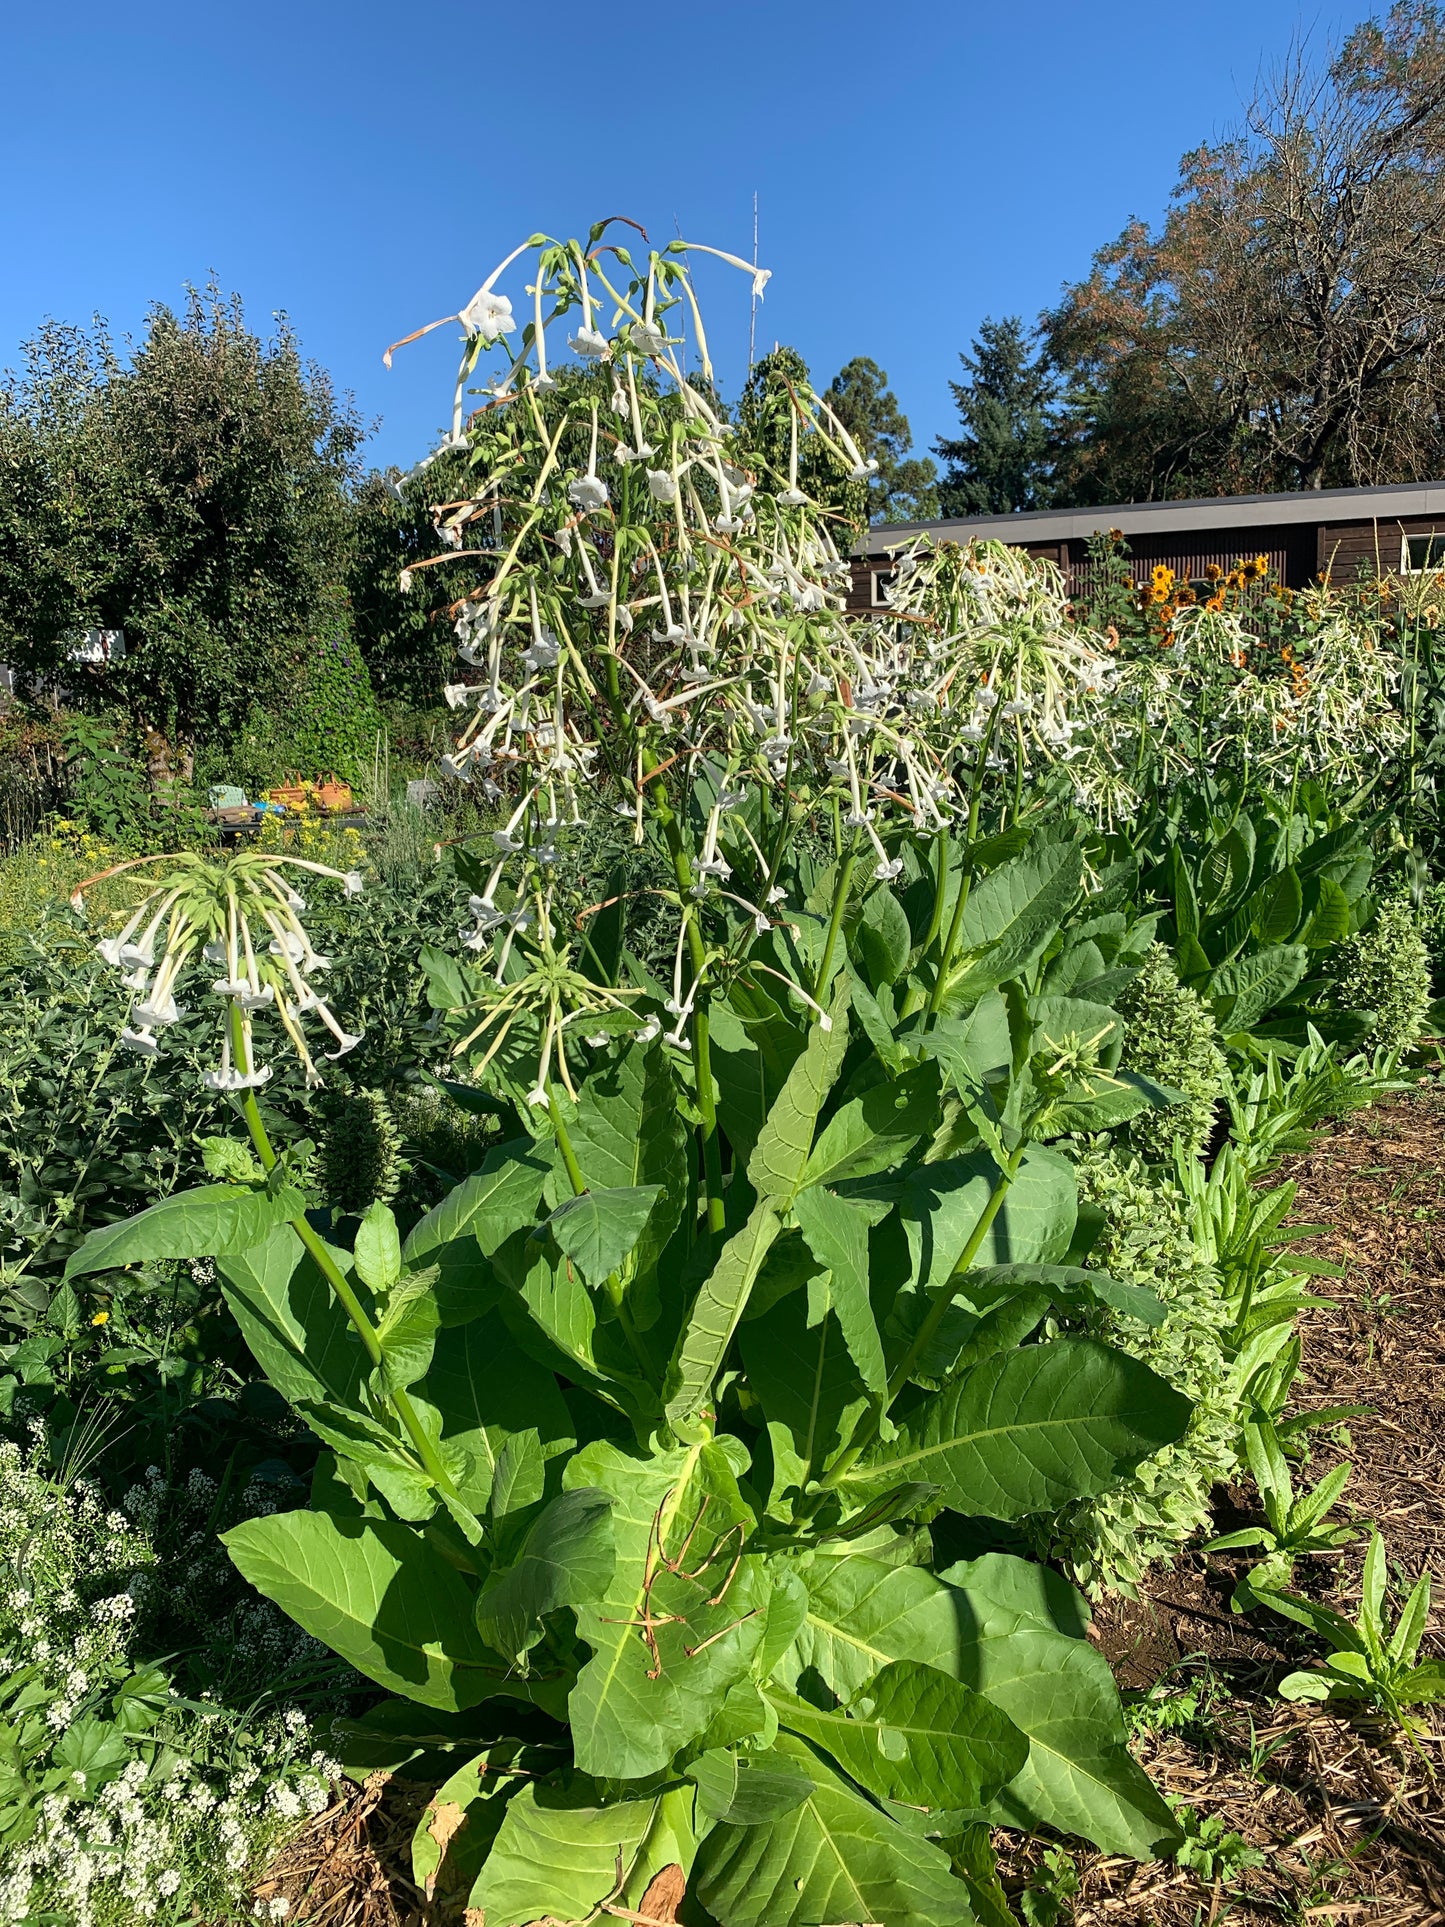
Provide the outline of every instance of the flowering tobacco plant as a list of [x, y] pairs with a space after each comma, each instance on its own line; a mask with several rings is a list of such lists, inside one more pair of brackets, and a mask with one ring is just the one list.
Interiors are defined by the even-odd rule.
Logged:
[[[372, 1765], [411, 1756], [441, 1715], [458, 1762], [413, 1842], [414, 1873], [426, 1894], [456, 1893], [492, 1926], [663, 1917], [687, 1889], [720, 1927], [817, 1927], [842, 1920], [943, 1927], [1000, 1916], [988, 1827], [1046, 1825], [1143, 1858], [1175, 1836], [1169, 1812], [1127, 1751], [1119, 1698], [1076, 1594], [1007, 1554], [949, 1563], [947, 1513], [1017, 1522], [1102, 1491], [1188, 1424], [1189, 1402], [1133, 1357], [1064, 1329], [1082, 1304], [1159, 1317], [1153, 1296], [1089, 1269], [1072, 1168], [1046, 1140], [1115, 1123], [1171, 1095], [1130, 1072], [1113, 996], [1148, 950], [1153, 923], [1126, 914], [1138, 872], [1122, 863], [1091, 884], [1078, 836], [987, 783], [974, 717], [1033, 755], [1062, 729], [1083, 665], [1011, 599], [961, 583], [954, 611], [854, 621], [840, 607], [843, 563], [796, 475], [756, 463], [679, 361], [683, 322], [707, 365], [682, 243], [633, 264], [596, 229], [586, 245], [537, 240], [525, 323], [493, 276], [459, 314], [468, 336], [452, 437], [473, 451], [473, 492], [437, 510], [449, 562], [485, 577], [455, 605], [468, 680], [451, 691], [466, 719], [450, 767], [497, 806], [459, 956], [425, 956], [440, 1035], [506, 1097], [512, 1135], [417, 1223], [380, 1204], [321, 1235], [265, 1142], [252, 1089], [239, 1094], [256, 1156], [214, 1157], [219, 1182], [93, 1234], [69, 1261], [70, 1277], [153, 1256], [215, 1254], [227, 1300], [260, 1366], [321, 1442], [311, 1507], [237, 1526], [225, 1543], [249, 1580], [394, 1697], [353, 1736]], [[567, 847], [603, 833], [661, 860], [666, 962], [656, 975], [632, 953], [613, 904], [579, 899]], [[867, 466], [816, 397], [797, 393], [794, 435], [823, 437], [849, 471]], [[483, 353], [502, 353], [469, 419], [460, 404]], [[578, 375], [547, 335], [569, 313]]]

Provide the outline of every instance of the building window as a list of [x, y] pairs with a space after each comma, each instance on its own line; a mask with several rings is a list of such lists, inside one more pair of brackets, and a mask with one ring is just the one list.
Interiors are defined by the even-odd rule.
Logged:
[[896, 571], [889, 568], [871, 571], [871, 605], [879, 608], [888, 607], [888, 592], [892, 587], [895, 579]]
[[1445, 534], [1432, 533], [1426, 535], [1410, 536], [1405, 537], [1405, 553], [1403, 564], [1405, 572], [1414, 573], [1434, 571], [1445, 571]]

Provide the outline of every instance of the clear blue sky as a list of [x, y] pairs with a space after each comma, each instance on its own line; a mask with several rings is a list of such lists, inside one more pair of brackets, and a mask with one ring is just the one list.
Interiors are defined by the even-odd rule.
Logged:
[[[923, 446], [951, 424], [947, 380], [984, 315], [1038, 311], [1132, 215], [1159, 217], [1184, 150], [1227, 125], [1256, 75], [1304, 27], [1318, 46], [1371, 10], [1361, 3], [1302, 13], [1298, 1], [1020, 0], [730, 0], [725, 4], [380, 5], [377, 0], [247, 0], [247, 4], [73, 1], [5, 10], [0, 42], [6, 106], [0, 129], [0, 364], [45, 315], [81, 321], [98, 309], [119, 334], [138, 332], [147, 306], [214, 272], [264, 331], [271, 310], [287, 310], [304, 345], [381, 425], [369, 458], [409, 465], [447, 416], [456, 330], [444, 330], [381, 366], [388, 341], [465, 301], [499, 258], [532, 230], [577, 233], [602, 214], [628, 213], [662, 241], [675, 234], [750, 253], [753, 191], [760, 197], [761, 259], [775, 274], [758, 318], [759, 348], [791, 341], [823, 379], [858, 352], [884, 365]], [[711, 276], [710, 324], [725, 389], [734, 393], [746, 369], [747, 299], [742, 280]]]

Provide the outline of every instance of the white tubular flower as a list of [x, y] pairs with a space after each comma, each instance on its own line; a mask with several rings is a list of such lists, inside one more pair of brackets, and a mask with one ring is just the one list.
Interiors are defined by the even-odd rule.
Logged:
[[442, 692], [448, 707], [454, 710], [465, 706], [475, 693], [475, 685], [455, 683], [445, 685]]
[[365, 881], [361, 872], [353, 870], [342, 874], [343, 896], [348, 900], [353, 900], [364, 893]]
[[157, 1026], [165, 1026], [178, 1022], [185, 1013], [176, 1003], [173, 995], [168, 991], [164, 997], [159, 997], [149, 1002], [139, 1002], [132, 1008], [132, 1018], [148, 1031]]
[[664, 354], [667, 344], [665, 332], [650, 321], [633, 322], [626, 344], [638, 355], [648, 358], [655, 358]]
[[677, 501], [679, 491], [676, 478], [669, 470], [654, 470], [648, 469], [647, 474], [648, 488], [653, 500], [665, 505], [671, 505]]
[[583, 326], [573, 335], [568, 337], [568, 347], [585, 359], [603, 359], [610, 353], [611, 345], [607, 337], [594, 327]]
[[510, 299], [486, 288], [478, 292], [459, 317], [468, 334], [489, 343], [497, 339], [500, 335], [515, 332], [516, 324]]
[[521, 662], [530, 675], [555, 667], [560, 657], [561, 650], [557, 638], [550, 630], [540, 628], [529, 645], [521, 654]]
[[147, 1027], [139, 1029], [127, 1027], [121, 1031], [120, 1044], [143, 1055], [155, 1057], [159, 1052], [159, 1043]]
[[573, 505], [585, 514], [605, 507], [610, 499], [606, 484], [594, 474], [576, 478], [568, 487], [568, 496]]

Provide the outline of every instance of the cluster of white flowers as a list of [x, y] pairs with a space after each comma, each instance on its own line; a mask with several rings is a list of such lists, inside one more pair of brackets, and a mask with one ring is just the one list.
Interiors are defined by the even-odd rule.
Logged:
[[268, 1009], [277, 1018], [305, 1068], [308, 1085], [321, 1079], [302, 1026], [304, 1016], [317, 1018], [336, 1045], [325, 1055], [338, 1060], [362, 1040], [342, 1027], [313, 980], [328, 968], [328, 959], [317, 953], [298, 915], [306, 906], [290, 875], [300, 871], [339, 883], [348, 899], [362, 893], [363, 876], [305, 859], [252, 851], [214, 859], [191, 852], [143, 858], [117, 865], [79, 885], [71, 901], [82, 912], [86, 890], [112, 877], [165, 866], [163, 880], [146, 891], [121, 930], [101, 940], [96, 950], [133, 994], [130, 1020], [120, 1035], [122, 1046], [149, 1057], [160, 1053], [157, 1030], [179, 1021], [185, 1012], [175, 995], [189, 966], [200, 965], [224, 1015], [220, 1062], [202, 1075], [206, 1088], [229, 1094], [248, 1092], [269, 1082], [273, 1068], [255, 1061], [253, 1016]]
[[[7, 1850], [0, 1872], [0, 1927], [55, 1913], [79, 1927], [120, 1927], [136, 1919], [175, 1922], [232, 1913], [245, 1905], [248, 1886], [281, 1836], [327, 1805], [340, 1768], [315, 1747], [307, 1715], [294, 1705], [243, 1719], [218, 1704], [201, 1710], [172, 1691], [146, 1744], [117, 1771], [113, 1761], [96, 1782], [78, 1765], [54, 1791], [35, 1790], [35, 1824], [30, 1836]], [[153, 1534], [209, 1513], [218, 1492], [215, 1481], [199, 1470], [178, 1488], [152, 1467], [127, 1492], [118, 1510], [93, 1480], [50, 1473], [44, 1426], [34, 1420], [30, 1450], [0, 1439], [0, 1686], [21, 1672], [44, 1693], [44, 1720], [55, 1745], [81, 1720], [106, 1721], [110, 1696], [134, 1667], [134, 1623], [158, 1570]], [[323, 1650], [267, 1603], [253, 1603], [231, 1614], [224, 1632], [239, 1673], [263, 1685], [318, 1661]], [[251, 1481], [240, 1503], [268, 1504], [263, 1481]]]
[[[198, 1766], [182, 1756], [151, 1768], [138, 1756], [93, 1796], [84, 1788], [44, 1796], [33, 1835], [8, 1853], [0, 1879], [0, 1927], [19, 1927], [39, 1914], [60, 1913], [76, 1927], [121, 1927], [133, 1920], [180, 1922], [238, 1909], [279, 1838], [328, 1806], [340, 1769], [319, 1750], [297, 1757], [308, 1729], [271, 1719], [225, 1735], [232, 1760], [226, 1769]], [[284, 1919], [288, 1903], [258, 1902], [263, 1918]]]

